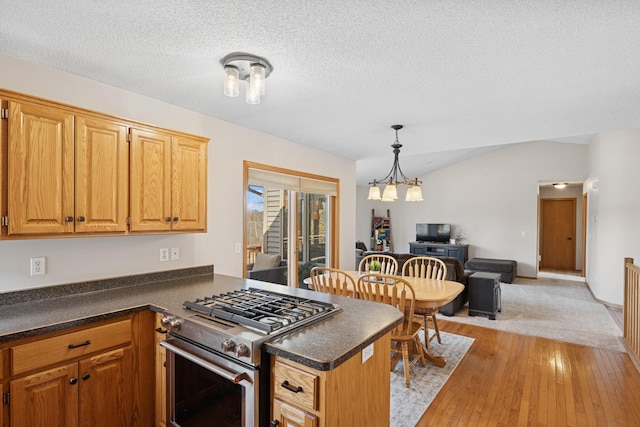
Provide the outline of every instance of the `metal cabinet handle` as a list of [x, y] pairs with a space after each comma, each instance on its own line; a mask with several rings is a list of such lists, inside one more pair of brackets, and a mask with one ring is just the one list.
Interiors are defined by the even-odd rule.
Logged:
[[280, 385], [284, 388], [295, 393], [302, 392], [303, 390], [304, 389], [300, 386], [297, 387], [291, 386], [287, 380], [286, 380]]
[[174, 217], [173, 220], [174, 222], [178, 222], [179, 220], [179, 218], [178, 217]]
[[77, 220], [80, 222], [84, 222], [85, 221], [85, 217], [83, 216], [79, 216]]
[[89, 373], [85, 373], [84, 375], [83, 373], [82, 379], [86, 381], [87, 380], [90, 378], [90, 374]]
[[165, 329], [163, 329], [159, 327], [154, 330], [157, 332], [163, 334], [167, 334], [167, 330]]
[[166, 221], [169, 222], [171, 222], [171, 217], [166, 217]]
[[73, 349], [78, 348], [83, 346], [87, 346], [91, 344], [90, 340], [86, 340], [86, 341], [80, 344], [69, 344], [68, 347], [69, 349]]
[[272, 427], [276, 427], [280, 424], [279, 420], [272, 420], [270, 424], [271, 426]]
[[69, 381], [69, 382], [71, 385], [75, 385], [78, 381], [78, 379], [74, 377], [72, 377]]
[[72, 216], [67, 216], [66, 218], [65, 216], [65, 221], [68, 222], [73, 222], [74, 220]]

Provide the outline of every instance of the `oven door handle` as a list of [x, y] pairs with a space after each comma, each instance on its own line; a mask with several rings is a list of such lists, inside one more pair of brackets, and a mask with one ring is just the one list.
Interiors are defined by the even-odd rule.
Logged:
[[245, 373], [238, 373], [231, 371], [212, 363], [202, 359], [169, 343], [166, 341], [161, 341], [159, 344], [168, 350], [205, 368], [236, 384], [244, 380], [245, 380], [251, 383], [251, 379], [249, 375]]

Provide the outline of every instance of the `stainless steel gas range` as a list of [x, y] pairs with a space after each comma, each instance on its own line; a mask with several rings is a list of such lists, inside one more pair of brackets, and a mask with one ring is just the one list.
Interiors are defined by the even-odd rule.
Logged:
[[252, 426], [267, 425], [269, 413], [269, 364], [267, 359], [263, 362], [262, 344], [275, 336], [280, 335], [335, 314], [341, 310], [338, 306], [329, 303], [283, 293], [254, 288], [247, 288], [200, 298], [192, 301], [185, 301], [181, 310], [167, 311], [162, 319], [162, 325], [168, 329], [168, 339], [160, 344], [167, 349], [167, 408], [168, 424], [172, 426]]

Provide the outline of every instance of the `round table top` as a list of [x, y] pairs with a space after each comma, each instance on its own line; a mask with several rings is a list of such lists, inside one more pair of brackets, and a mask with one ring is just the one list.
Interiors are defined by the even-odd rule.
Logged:
[[[464, 290], [464, 285], [458, 282], [447, 280], [442, 280], [412, 277], [408, 276], [398, 276], [411, 284], [415, 291], [416, 307], [425, 308], [435, 308], [443, 306], [450, 302], [459, 294]], [[356, 282], [365, 273], [358, 271], [344, 271]], [[304, 279], [305, 283], [310, 284], [310, 278]]]

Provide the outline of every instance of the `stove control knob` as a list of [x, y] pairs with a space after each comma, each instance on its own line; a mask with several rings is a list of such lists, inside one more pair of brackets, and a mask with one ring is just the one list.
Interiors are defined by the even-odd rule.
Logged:
[[171, 320], [170, 320], [168, 325], [167, 328], [172, 331], [176, 331], [179, 330], [182, 323], [183, 322], [179, 319], [175, 318]]
[[237, 357], [249, 357], [250, 353], [250, 351], [248, 347], [244, 344], [239, 344], [237, 347], [235, 352]]
[[236, 349], [236, 345], [232, 340], [228, 339], [225, 339], [221, 344], [221, 350], [224, 352], [234, 352]]
[[169, 328], [170, 326], [170, 322], [176, 318], [172, 316], [163, 316], [161, 319], [161, 325], [166, 328]]

